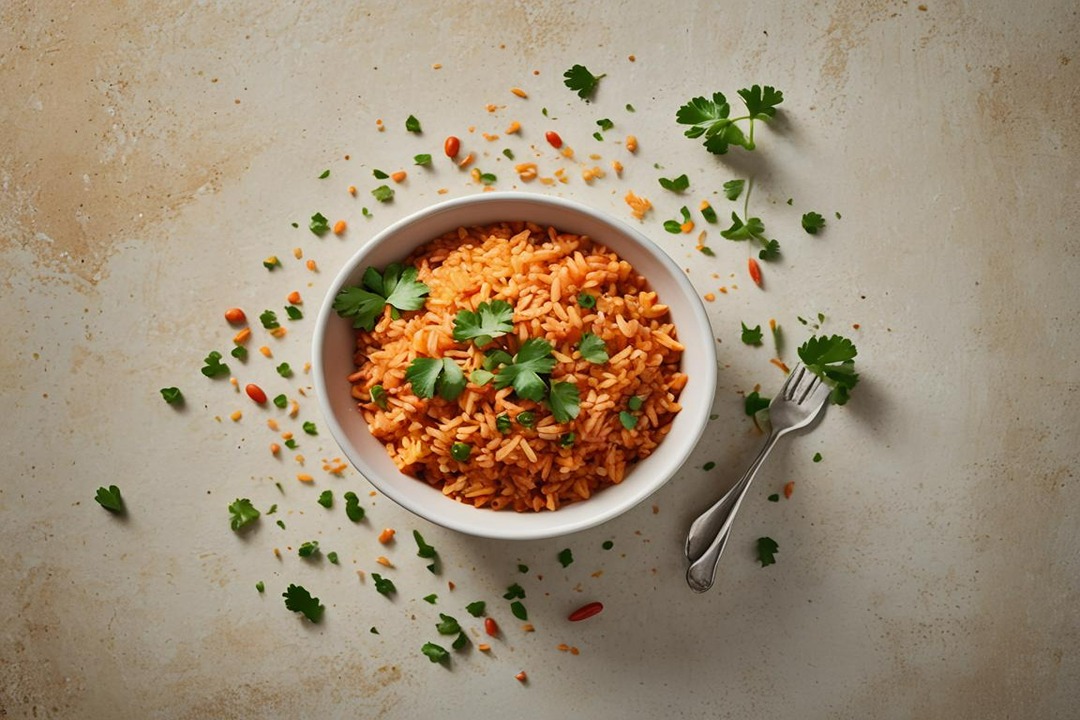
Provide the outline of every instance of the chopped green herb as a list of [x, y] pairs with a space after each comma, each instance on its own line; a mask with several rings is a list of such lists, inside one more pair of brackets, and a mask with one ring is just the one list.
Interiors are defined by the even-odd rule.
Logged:
[[381, 409], [388, 410], [387, 394], [382, 385], [374, 385], [370, 390], [370, 396], [371, 402]]
[[[712, 154], [725, 154], [731, 145], [741, 146], [750, 152], [755, 149], [754, 137], [755, 121], [766, 121], [775, 116], [775, 107], [783, 102], [783, 94], [772, 87], [755, 85], [747, 89], [737, 91], [747, 109], [747, 115], [731, 118], [729, 102], [722, 92], [714, 92], [711, 100], [704, 97], [695, 97], [677, 110], [676, 119], [677, 123], [691, 126], [684, 134], [690, 138], [705, 137], [704, 146]], [[748, 126], [746, 133], [735, 123], [745, 120]]]
[[459, 462], [467, 462], [470, 456], [472, 448], [469, 444], [461, 442], [456, 442], [451, 445], [450, 451], [451, 457]]
[[317, 427], [315, 423], [311, 421], [307, 421], [302, 424], [302, 428], [305, 433], [309, 435], [318, 435]]
[[452, 644], [452, 649], [459, 651], [466, 647], [470, 642], [468, 637], [464, 631], [460, 631]]
[[576, 301], [580, 308], [589, 309], [595, 308], [597, 300], [595, 296], [586, 292], [582, 292], [577, 295]]
[[160, 388], [160, 392], [164, 400], [167, 404], [174, 405], [183, 403], [183, 395], [179, 388], [175, 387]]
[[767, 497], [767, 500], [771, 502], [779, 502], [779, 494], [775, 493], [773, 493]]
[[363, 217], [369, 218], [373, 217], [373, 215], [369, 209], [365, 206], [366, 207], [362, 207], [361, 212]]
[[301, 309], [293, 305], [285, 306], [285, 310], [290, 320], [298, 320], [303, 318], [303, 313]]
[[437, 556], [437, 552], [434, 547], [426, 543], [419, 531], [415, 530], [413, 532], [414, 539], [418, 547], [417, 556], [426, 559], [430, 559]]
[[857, 355], [857, 349], [850, 339], [837, 335], [826, 337], [813, 336], [798, 349], [798, 355], [807, 369], [820, 377], [824, 383], [832, 387], [831, 401], [839, 406], [846, 403], [859, 378], [855, 370], [854, 359]]
[[614, 127], [614, 123], [609, 119], [606, 118], [595, 121], [602, 131], [606, 131], [610, 130]]
[[502, 413], [496, 417], [496, 429], [503, 434], [508, 434], [512, 428], [512, 421], [506, 413]]
[[491, 382], [494, 378], [494, 374], [486, 370], [479, 368], [471, 372], [469, 376], [469, 381], [479, 386], [484, 386]]
[[629, 397], [627, 404], [629, 410], [635, 412], [641, 409], [643, 405], [644, 401], [640, 396], [634, 396]]
[[752, 241], [760, 245], [762, 249], [759, 253], [760, 259], [769, 261], [777, 259], [780, 254], [780, 247], [778, 241], [765, 237], [765, 227], [763, 222], [760, 218], [748, 216], [748, 208], [753, 186], [752, 180], [748, 185], [744, 199], [743, 215], [747, 216], [745, 220], [736, 212], [731, 212], [732, 224], [729, 228], [720, 231], [721, 236], [727, 239], [735, 241]]
[[376, 200], [380, 202], [388, 202], [392, 201], [395, 193], [394, 189], [384, 184], [377, 187], [372, 190], [371, 193]]
[[744, 411], [747, 416], [755, 416], [759, 411], [767, 409], [772, 399], [760, 396], [759, 391], [753, 391], [745, 396], [744, 405]]
[[433, 663], [442, 663], [447, 661], [449, 657], [448, 651], [444, 648], [434, 643], [426, 642], [421, 648], [421, 652]]
[[801, 223], [804, 230], [809, 234], [813, 235], [817, 234], [819, 230], [823, 228], [826, 224], [824, 219], [818, 212], [807, 212], [802, 216]]
[[328, 169], [322, 172], [318, 177], [318, 179], [324, 179], [330, 176], [330, 170]]
[[576, 436], [574, 432], [565, 433], [559, 437], [558, 443], [559, 447], [564, 448], [568, 448], [573, 446], [576, 440]]
[[614, 546], [614, 545], [613, 541], [609, 540], [606, 541], [602, 543], [602, 548], [605, 550], [611, 550]]
[[284, 443], [287, 448], [292, 450], [297, 448], [298, 444], [296, 440], [292, 438], [286, 439]]
[[264, 581], [258, 581], [255, 586], [257, 591], [262, 594], [265, 590], [265, 586], [263, 582]]
[[476, 601], [466, 605], [466, 610], [472, 617], [480, 617], [484, 615], [486, 604], [484, 601]]
[[745, 323], [741, 323], [742, 328], [741, 339], [744, 344], [755, 346], [760, 346], [762, 342], [762, 330], [760, 324], [754, 328], [749, 328]]
[[682, 225], [679, 221], [675, 220], [665, 220], [663, 224], [663, 228], [668, 232], [672, 234], [680, 234], [682, 231]]
[[510, 160], [513, 161], [515, 158], [514, 154], [510, 148], [504, 148], [501, 153]]
[[291, 583], [283, 595], [285, 599], [285, 605], [288, 610], [301, 613], [311, 622], [318, 624], [326, 608], [319, 603], [319, 599], [313, 596], [303, 587]]
[[318, 541], [308, 541], [301, 544], [298, 549], [298, 555], [301, 557], [311, 557], [319, 555], [319, 545]]
[[96, 492], [95, 499], [102, 507], [111, 512], [116, 513], [122, 513], [125, 509], [119, 488], [115, 484], [108, 487], [99, 487]]
[[817, 463], [821, 462], [823, 458], [820, 452], [816, 453], [815, 453], [812, 459], [813, 462]]
[[576, 92], [578, 96], [588, 102], [595, 91], [600, 81], [606, 74], [595, 75], [588, 70], [585, 66], [579, 64], [575, 64], [563, 74], [564, 84], [570, 89]]
[[603, 137], [601, 133], [598, 131], [592, 134], [593, 138], [598, 141], [603, 141]]
[[230, 352], [231, 356], [243, 362], [247, 361], [248, 353], [247, 348], [241, 345], [237, 345]]
[[834, 213], [836, 219], [841, 219], [841, 213], [838, 211]]
[[535, 424], [535, 414], [530, 411], [525, 411], [518, 414], [516, 418], [515, 418], [518, 423], [524, 427], [529, 428], [533, 428]]
[[558, 553], [557, 558], [560, 563], [564, 568], [573, 562], [573, 556], [572, 552], [570, 548], [566, 548]]
[[331, 508], [333, 504], [333, 495], [331, 490], [325, 490], [321, 492], [317, 502], [325, 508]]
[[405, 127], [408, 132], [417, 133], [422, 133], [420, 121], [415, 116], [410, 114], [407, 118], [405, 123]]
[[213, 378], [229, 374], [229, 369], [227, 364], [220, 362], [222, 355], [216, 351], [211, 351], [204, 360], [205, 365], [199, 370], [207, 377]]
[[280, 324], [274, 311], [270, 310], [264, 310], [259, 316], [260, 322], [265, 329], [276, 329], [280, 327]]
[[393, 317], [398, 317], [398, 311], [413, 311], [423, 307], [430, 289], [423, 283], [417, 280], [417, 269], [393, 262], [381, 273], [372, 267], [366, 268], [360, 285], [342, 289], [334, 299], [333, 308], [342, 318], [352, 318], [354, 327], [371, 331], [387, 304], [391, 307]]
[[418, 154], [414, 156], [414, 163], [419, 166], [426, 166], [431, 164], [432, 158], [431, 154], [423, 153], [425, 154]]
[[524, 574], [528, 573], [529, 569], [527, 565], [522, 564], [518, 564], [517, 568], [519, 572]]
[[233, 531], [239, 531], [255, 522], [261, 513], [254, 507], [249, 499], [245, 498], [236, 500], [227, 507], [230, 514], [230, 525]]
[[336, 551], [330, 551], [326, 556], [328, 561], [332, 564], [338, 564], [339, 560], [338, 555]]
[[634, 112], [636, 111], [633, 105], [629, 103], [625, 104], [625, 109], [629, 112]]
[[369, 629], [369, 633], [378, 635], [379, 634], [380, 634], [378, 630], [375, 626], [373, 626]]
[[768, 537], [760, 537], [757, 542], [757, 547], [758, 559], [762, 567], [764, 567], [775, 563], [775, 555], [778, 551], [778, 544], [772, 539]]
[[330, 230], [327, 218], [320, 213], [317, 212], [311, 216], [309, 224], [309, 230], [318, 236], [322, 236]]
[[287, 395], [283, 394], [278, 394], [280, 395], [275, 396], [272, 401], [275, 406], [282, 409], [286, 407], [288, 403]]
[[276, 513], [278, 506], [276, 503], [272, 504], [270, 508], [266, 511], [265, 515], [270, 515]]
[[479, 179], [482, 184], [487, 186], [493, 184], [497, 182], [497, 178], [496, 174], [484, 172], [479, 175]]
[[700, 245], [698, 248], [699, 252], [709, 257], [715, 257], [715, 252], [709, 247], [705, 245]]
[[706, 471], [710, 471], [715, 468], [716, 464], [715, 462], [711, 461], [707, 462], [703, 465], [703, 470]]
[[619, 414], [619, 419], [624, 428], [628, 430], [633, 430], [638, 423], [638, 417], [626, 411], [621, 411]]
[[745, 184], [745, 180], [741, 179], [734, 179], [723, 183], [724, 196], [731, 201], [737, 200], [744, 188]]
[[510, 604], [510, 608], [513, 615], [520, 620], [524, 621], [528, 621], [528, 612], [524, 605], [519, 601], [515, 600]]
[[396, 593], [396, 588], [392, 580], [383, 577], [378, 573], [372, 573], [372, 577], [375, 584], [375, 588], [378, 593], [388, 596], [392, 593]]
[[276, 521], [276, 523], [281, 529], [285, 530], [286, 528], [285, 522], [280, 519]]
[[436, 624], [437, 632], [441, 635], [454, 635], [462, 631], [459, 622], [451, 616], [441, 613], [439, 613], [440, 622]]
[[575, 383], [560, 381], [551, 384], [548, 400], [548, 404], [552, 412], [552, 416], [557, 423], [566, 423], [577, 417], [580, 411], [580, 393]]
[[282, 377], [287, 378], [292, 376], [293, 372], [289, 363], [287, 362], [281, 362], [275, 369], [278, 374]]
[[476, 345], [482, 346], [491, 342], [493, 338], [505, 335], [514, 331], [513, 318], [513, 307], [507, 302], [503, 300], [495, 300], [488, 302], [480, 302], [475, 312], [468, 310], [460, 310], [455, 317], [452, 336], [455, 340], [461, 342], [472, 339]]
[[659, 178], [659, 184], [665, 189], [675, 192], [681, 192], [685, 190], [689, 187], [689, 180], [686, 174], [683, 174], [674, 179], [664, 178]]
[[701, 208], [702, 217], [709, 223], [714, 224], [718, 222], [718, 218], [715, 210], [711, 205], [706, 203]]
[[500, 349], [494, 349], [486, 352], [482, 364], [483, 369], [490, 371], [496, 371], [500, 366], [508, 364], [513, 362], [513, 358], [507, 351]]
[[450, 401], [456, 400], [464, 390], [467, 383], [465, 375], [458, 364], [451, 358], [430, 358], [418, 357], [412, 361], [406, 371], [405, 377], [410, 384], [415, 395], [420, 398], [432, 398], [437, 394], [444, 399]]
[[609, 357], [606, 345], [603, 339], [596, 335], [590, 332], [584, 332], [581, 337], [578, 348], [582, 358], [593, 364], [601, 364], [609, 361]]
[[428, 603], [433, 605], [437, 603], [437, 594], [433, 593], [423, 597], [423, 600]]
[[512, 385], [515, 392], [520, 398], [536, 401], [542, 400], [547, 388], [540, 375], [550, 373], [554, 367], [556, 362], [552, 354], [553, 346], [548, 341], [541, 338], [529, 338], [523, 343], [511, 362], [501, 368], [493, 383], [498, 390]]
[[373, 169], [373, 176], [377, 179], [383, 180], [389, 178], [389, 174], [379, 169]]
[[343, 495], [346, 502], [346, 514], [349, 520], [355, 523], [363, 520], [365, 514], [365, 510], [359, 503], [359, 499], [355, 492], [349, 491]]
[[515, 583], [507, 587], [507, 591], [503, 596], [504, 599], [511, 600], [518, 598], [524, 599], [526, 597], [524, 589], [517, 583]]

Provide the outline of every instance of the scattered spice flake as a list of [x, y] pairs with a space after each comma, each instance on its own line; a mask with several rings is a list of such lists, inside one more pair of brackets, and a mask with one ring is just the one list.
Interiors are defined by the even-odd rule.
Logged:
[[306, 267], [308, 270], [313, 272], [317, 271], [317, 265], [315, 259], [308, 259], [306, 262]]
[[659, 506], [654, 504], [653, 506], [652, 504], [652, 512], [654, 515], [659, 513], [661, 511], [660, 510]]
[[572, 147], [568, 146], [564, 146], [560, 151], [562, 156], [568, 159], [572, 159], [575, 153]]
[[537, 167], [536, 163], [527, 162], [515, 165], [515, 170], [518, 174], [520, 179], [525, 182], [531, 181], [537, 177]]
[[474, 153], [470, 152], [460, 161], [458, 162], [458, 166], [463, 169], [467, 167], [473, 163], [475, 159]]
[[489, 113], [493, 113], [497, 111], [498, 110], [498, 106], [494, 103], [490, 103], [485, 106], [485, 108]]
[[352, 185], [348, 185], [347, 191], [351, 196], [355, 197], [357, 194], [357, 190], [356, 186]]
[[396, 531], [392, 528], [384, 528], [378, 537], [378, 542], [385, 545], [391, 542], [394, 538]]
[[787, 375], [790, 371], [787, 365], [781, 360], [777, 358], [772, 358], [774, 359], [770, 359], [770, 363], [777, 367]]
[[520, 88], [516, 87], [510, 89], [511, 93], [520, 98], [527, 98], [528, 96], [526, 92]]
[[245, 345], [250, 338], [252, 332], [250, 328], [244, 328], [234, 335], [233, 342], [236, 345]]
[[390, 177], [392, 181], [399, 184], [405, 181], [407, 177], [407, 172], [403, 170], [399, 170], [391, 174]]
[[516, 121], [512, 121], [505, 131], [505, 134], [516, 134], [521, 130], [521, 126], [520, 122]]
[[279, 444], [275, 443], [271, 443], [269, 447], [271, 454], [275, 456], [279, 455], [281, 448]]
[[643, 220], [645, 215], [652, 209], [652, 202], [646, 198], [637, 195], [632, 191], [628, 191], [624, 198], [624, 200], [631, 209], [631, 215], [636, 219]]
[[392, 568], [394, 567], [393, 563], [389, 559], [384, 556], [378, 556], [375, 561], [379, 564], [385, 567]]
[[522, 631], [527, 633], [535, 631], [535, 627], [530, 623], [526, 623], [521, 626]]
[[230, 415], [230, 419], [235, 422], [238, 422], [242, 417], [242, 412], [239, 410], [234, 410]]
[[437, 70], [441, 69], [443, 64], [439, 63], [433, 63], [432, 65], [432, 69]]
[[477, 645], [477, 649], [482, 652], [487, 652], [491, 650], [491, 646], [486, 643], [481, 643]]
[[310, 474], [304, 473], [298, 473], [297, 476], [297, 480], [301, 482], [307, 483], [311, 483], [315, 480]]
[[499, 139], [499, 137], [501, 136], [484, 132], [483, 131], [482, 136], [486, 141], [493, 142]]
[[527, 675], [525, 671], [521, 671], [515, 675], [515, 679], [522, 683], [527, 682]]
[[785, 499], [790, 499], [794, 491], [795, 484], [794, 481], [790, 481], [783, 486], [783, 492]]
[[605, 177], [606, 173], [602, 169], [597, 166], [593, 166], [595, 167], [583, 169], [582, 174], [583, 180], [587, 183], [591, 184], [594, 179]]
[[341, 235], [345, 232], [347, 225], [344, 220], [338, 220], [333, 227], [333, 233], [336, 235]]
[[624, 144], [628, 152], [634, 155], [637, 151], [639, 146], [636, 136], [632, 135], [628, 135], [625, 140]]
[[615, 172], [616, 176], [621, 177], [624, 168], [621, 162], [617, 160], [613, 160], [611, 163], [612, 170]]
[[712, 293], [710, 292], [703, 295], [703, 299], [707, 302], [714, 302], [716, 298], [716, 296]]

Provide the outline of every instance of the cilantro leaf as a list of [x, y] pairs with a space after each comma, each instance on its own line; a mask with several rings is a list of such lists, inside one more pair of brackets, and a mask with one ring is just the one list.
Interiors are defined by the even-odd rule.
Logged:
[[311, 622], [317, 623], [321, 620], [325, 607], [319, 603], [319, 599], [312, 596], [308, 590], [301, 586], [290, 584], [283, 596], [285, 600], [285, 605], [288, 610], [301, 613]]
[[391, 579], [385, 578], [378, 573], [372, 573], [371, 575], [375, 584], [375, 588], [377, 592], [386, 596], [396, 592], [396, 587]]
[[316, 213], [311, 216], [309, 224], [309, 230], [318, 236], [321, 236], [329, 232], [330, 228], [327, 218], [317, 211]]
[[762, 567], [775, 564], [775, 555], [778, 551], [778, 544], [772, 538], [766, 537], [762, 537], [757, 540], [757, 549], [758, 559]]
[[464, 373], [456, 362], [450, 358], [420, 358], [413, 359], [406, 371], [406, 379], [411, 385], [415, 394], [421, 398], [432, 398], [437, 394], [444, 399], [450, 401], [456, 400], [464, 390], [467, 383]]
[[554, 382], [551, 386], [548, 402], [554, 419], [559, 423], [569, 422], [578, 416], [580, 409], [580, 396], [578, 388], [574, 383], [566, 382]]
[[724, 194], [727, 199], [733, 201], [737, 200], [742, 192], [745, 185], [745, 180], [741, 179], [736, 179], [725, 182], [723, 185]]
[[179, 388], [175, 387], [167, 387], [160, 390], [162, 396], [165, 402], [172, 405], [183, 403], [183, 395]]
[[333, 495], [331, 489], [322, 491], [317, 500], [318, 504], [328, 509], [332, 507], [333, 503]]
[[507, 591], [503, 596], [504, 599], [511, 600], [518, 598], [524, 599], [526, 597], [524, 589], [517, 583], [515, 583], [507, 587]]
[[606, 345], [602, 338], [590, 332], [587, 332], [582, 334], [578, 349], [583, 359], [595, 364], [601, 364], [609, 361], [609, 355], [607, 351]]
[[580, 98], [588, 102], [598, 86], [599, 80], [606, 76], [606, 74], [595, 75], [588, 70], [585, 66], [579, 64], [575, 64], [563, 74], [564, 84], [570, 89], [576, 92]]
[[732, 225], [727, 229], [720, 232], [721, 236], [727, 239], [737, 241], [760, 237], [765, 230], [763, 222], [759, 218], [751, 217], [744, 222], [736, 212], [732, 212]]
[[465, 606], [466, 611], [473, 617], [480, 617], [484, 615], [486, 604], [484, 601], [476, 601]]
[[385, 388], [381, 385], [378, 384], [371, 387], [370, 391], [370, 396], [371, 402], [381, 409], [386, 411], [388, 408], [387, 395]]
[[573, 556], [572, 552], [570, 548], [566, 548], [559, 552], [557, 557], [562, 567], [566, 567], [573, 562]]
[[831, 395], [832, 402], [838, 405], [844, 405], [850, 397], [850, 392], [858, 382], [859, 377], [854, 368], [854, 359], [857, 355], [857, 349], [850, 339], [837, 335], [826, 337], [813, 336], [798, 349], [798, 355], [808, 370], [819, 376], [827, 384], [833, 388]]
[[380, 202], [387, 202], [392, 201], [395, 193], [394, 189], [384, 184], [373, 189], [371, 193], [376, 200]]
[[413, 267], [404, 267], [398, 262], [387, 266], [384, 272], [380, 273], [372, 267], [365, 268], [361, 285], [342, 289], [334, 299], [333, 308], [342, 318], [352, 318], [354, 327], [371, 331], [386, 304], [398, 311], [413, 311], [423, 307], [430, 289], [426, 284], [417, 280], [417, 269]]
[[363, 520], [365, 513], [364, 508], [360, 506], [358, 497], [355, 492], [349, 491], [344, 494], [344, 498], [346, 502], [346, 507], [345, 509], [348, 519], [355, 523]]
[[545, 382], [539, 375], [551, 373], [556, 362], [552, 354], [553, 346], [547, 341], [540, 338], [530, 338], [523, 343], [511, 362], [501, 368], [495, 378], [494, 385], [498, 390], [512, 385], [515, 392], [520, 398], [536, 401], [542, 400], [547, 389]]
[[489, 302], [483, 302], [478, 305], [476, 311], [464, 310], [459, 311], [454, 319], [453, 338], [460, 342], [473, 339], [476, 345], [487, 345], [493, 338], [502, 336], [513, 331], [513, 307], [504, 300], [494, 300]]
[[448, 651], [444, 648], [434, 643], [426, 642], [421, 648], [421, 652], [433, 663], [441, 663], [447, 661], [449, 657]]
[[221, 362], [222, 354], [216, 351], [211, 351], [204, 360], [204, 367], [199, 371], [207, 377], [212, 378], [229, 374], [229, 369], [227, 364]]
[[762, 330], [760, 325], [757, 326], [751, 329], [745, 323], [741, 323], [742, 329], [741, 339], [744, 344], [756, 346], [760, 346], [762, 342]]
[[526, 607], [519, 601], [515, 600], [510, 605], [511, 613], [518, 619], [524, 621], [528, 621], [528, 613]]
[[751, 118], [764, 121], [775, 116], [775, 106], [783, 102], [783, 93], [770, 86], [762, 87], [756, 84], [748, 89], [741, 89], [737, 91], [745, 104]]
[[434, 547], [426, 543], [419, 531], [414, 530], [413, 535], [418, 547], [417, 556], [426, 559], [430, 559], [436, 557], [437, 553]]
[[298, 555], [301, 557], [313, 557], [318, 555], [320, 551], [318, 541], [306, 541], [299, 546], [298, 551]]
[[744, 411], [746, 415], [752, 417], [769, 406], [771, 399], [761, 396], [758, 391], [753, 391], [745, 396], [744, 403]]
[[619, 415], [619, 419], [624, 428], [628, 430], [633, 430], [638, 423], [638, 417], [626, 411], [620, 411]]
[[437, 632], [441, 635], [455, 635], [461, 632], [461, 628], [459, 622], [451, 616], [441, 613], [439, 614], [440, 622], [436, 624]]
[[468, 637], [464, 631], [460, 631], [455, 639], [452, 644], [452, 648], [455, 650], [461, 650], [467, 646], [470, 642]]
[[687, 189], [690, 184], [689, 180], [686, 174], [683, 174], [674, 179], [664, 178], [659, 178], [659, 184], [665, 189], [675, 192], [681, 192]]
[[718, 123], [727, 119], [730, 114], [730, 105], [723, 93], [717, 92], [712, 95], [711, 100], [704, 97], [695, 97], [679, 108], [676, 114], [677, 123], [692, 126], [684, 133], [687, 137], [696, 138], [701, 136]]
[[408, 132], [417, 133], [422, 133], [420, 121], [415, 116], [410, 114], [407, 118], [405, 123], [405, 127]]
[[227, 507], [231, 517], [230, 524], [233, 531], [239, 531], [255, 522], [260, 517], [260, 512], [254, 507], [249, 499], [245, 498], [236, 500]]
[[770, 239], [762, 241], [762, 248], [758, 254], [759, 258], [765, 261], [772, 261], [777, 259], [780, 255], [780, 249], [778, 241], [774, 239]]
[[425, 154], [418, 154], [414, 156], [414, 163], [419, 166], [426, 166], [431, 164], [432, 160], [431, 154], [423, 153]]
[[809, 234], [814, 235], [826, 225], [825, 220], [822, 215], [816, 212], [807, 212], [802, 216], [801, 223], [804, 230]]
[[119, 488], [115, 484], [108, 487], [99, 487], [96, 492], [95, 499], [102, 507], [111, 512], [116, 513], [122, 513], [125, 509]]

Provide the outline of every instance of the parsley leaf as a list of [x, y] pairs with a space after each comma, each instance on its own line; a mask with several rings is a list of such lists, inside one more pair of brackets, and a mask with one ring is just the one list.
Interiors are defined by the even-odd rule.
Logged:
[[376, 200], [380, 202], [387, 202], [392, 201], [395, 193], [394, 189], [384, 184], [377, 187], [372, 190], [371, 193]]
[[771, 399], [761, 396], [758, 391], [753, 391], [745, 396], [744, 403], [744, 411], [746, 415], [752, 417], [769, 406]]
[[422, 308], [430, 291], [427, 285], [417, 280], [417, 269], [413, 267], [404, 267], [399, 263], [392, 263], [381, 274], [370, 266], [364, 272], [361, 285], [342, 289], [334, 299], [333, 308], [342, 318], [352, 318], [354, 327], [371, 331], [386, 304], [396, 311], [410, 311]]
[[554, 419], [559, 423], [569, 422], [578, 416], [580, 409], [580, 396], [578, 387], [572, 382], [554, 382], [551, 386], [548, 402]]
[[[739, 146], [749, 151], [755, 150], [754, 135], [755, 121], [766, 121], [775, 116], [775, 107], [783, 101], [783, 94], [770, 86], [755, 85], [747, 89], [737, 91], [747, 109], [748, 115], [732, 118], [730, 103], [722, 92], [714, 92], [711, 99], [695, 97], [678, 109], [675, 121], [691, 127], [683, 133], [690, 138], [705, 137], [704, 147], [713, 154], [725, 154], [731, 145]], [[736, 123], [742, 121], [747, 122], [747, 129], [745, 133]]]
[[264, 328], [270, 330], [279, 328], [280, 324], [274, 311], [270, 310], [264, 310], [259, 316], [260, 322]]
[[620, 411], [619, 415], [619, 419], [624, 428], [628, 430], [633, 430], [638, 423], [638, 417], [626, 411]]
[[482, 617], [485, 611], [486, 603], [483, 601], [477, 601], [466, 605], [465, 609], [472, 617]]
[[609, 355], [607, 351], [606, 345], [602, 338], [590, 332], [587, 332], [582, 334], [578, 349], [583, 359], [595, 364], [601, 364], [609, 361]]
[[255, 522], [260, 517], [260, 512], [254, 507], [249, 499], [244, 498], [236, 500], [227, 507], [231, 517], [230, 524], [232, 530], [239, 531]]
[[560, 563], [564, 568], [573, 562], [573, 556], [572, 552], [570, 548], [566, 548], [559, 552], [557, 557]]
[[396, 587], [390, 579], [382, 577], [379, 573], [372, 573], [371, 575], [375, 584], [375, 588], [377, 592], [386, 596], [396, 592]]
[[369, 391], [371, 402], [381, 409], [386, 411], [388, 408], [387, 395], [385, 388], [381, 385], [378, 384], [371, 387], [370, 391]]
[[437, 557], [437, 552], [434, 547], [426, 543], [419, 531], [414, 530], [413, 535], [418, 547], [417, 556], [426, 559], [431, 559]]
[[199, 371], [207, 377], [212, 378], [229, 374], [229, 369], [227, 364], [221, 362], [222, 354], [216, 351], [211, 351], [204, 360], [204, 367]]
[[333, 504], [333, 495], [331, 490], [323, 490], [317, 500], [318, 504], [319, 504], [325, 508], [331, 508]]
[[478, 305], [476, 311], [464, 310], [459, 311], [454, 319], [453, 338], [457, 341], [462, 342], [473, 338], [475, 345], [482, 346], [490, 342], [493, 338], [502, 336], [513, 331], [513, 307], [504, 300], [494, 300], [489, 302], [483, 302]]
[[311, 622], [318, 624], [326, 608], [319, 603], [319, 599], [313, 596], [303, 587], [291, 583], [283, 595], [285, 599], [285, 605], [288, 610], [301, 613]]
[[330, 227], [327, 218], [317, 211], [315, 214], [311, 216], [309, 224], [309, 230], [318, 236], [321, 236], [330, 231]]
[[857, 355], [857, 349], [850, 339], [837, 335], [826, 337], [813, 336], [798, 349], [798, 355], [808, 370], [819, 376], [826, 384], [832, 387], [831, 401], [839, 406], [845, 404], [850, 396], [850, 392], [858, 382], [859, 376], [855, 371], [854, 359]]
[[766, 537], [762, 537], [757, 540], [757, 549], [758, 559], [762, 567], [775, 564], [775, 555], [778, 551], [778, 544], [772, 538]]
[[580, 98], [588, 102], [598, 86], [599, 80], [606, 76], [606, 74], [595, 75], [590, 72], [586, 67], [579, 64], [575, 64], [563, 74], [564, 84], [570, 89], [576, 92]]
[[436, 624], [437, 632], [441, 635], [455, 635], [461, 632], [461, 628], [459, 622], [451, 616], [441, 613], [439, 614], [440, 622]]
[[355, 492], [349, 491], [344, 494], [344, 498], [346, 502], [346, 507], [345, 509], [348, 519], [355, 523], [363, 520], [365, 513], [364, 508], [360, 506], [358, 497]]
[[515, 583], [507, 587], [507, 591], [503, 596], [504, 599], [511, 600], [518, 598], [524, 599], [526, 597], [524, 589], [517, 583]]
[[825, 220], [822, 215], [816, 212], [807, 212], [802, 216], [801, 223], [804, 230], [809, 234], [816, 235], [818, 231], [826, 225]]
[[407, 118], [405, 123], [405, 127], [408, 132], [417, 133], [422, 132], [420, 122], [415, 116], [410, 114]]
[[521, 398], [536, 401], [542, 400], [547, 389], [544, 380], [539, 376], [551, 372], [556, 362], [552, 354], [553, 346], [547, 341], [540, 338], [530, 338], [523, 343], [512, 361], [500, 369], [494, 380], [495, 388], [501, 389], [512, 385], [517, 395]]
[[414, 156], [414, 163], [419, 166], [426, 166], [431, 164], [432, 160], [431, 154], [425, 154], [418, 154]]
[[448, 651], [444, 648], [434, 643], [426, 642], [421, 648], [421, 652], [433, 663], [441, 663], [447, 661], [449, 657]]
[[595, 121], [602, 131], [607, 131], [613, 129], [614, 123], [609, 119], [606, 118]]
[[528, 615], [527, 610], [523, 604], [519, 601], [516, 600], [510, 604], [510, 608], [513, 615], [518, 619], [524, 621], [528, 621]]
[[464, 373], [456, 362], [450, 358], [425, 358], [421, 357], [413, 360], [407, 369], [405, 376], [418, 398], [432, 398], [437, 394], [445, 400], [454, 401], [463, 393], [467, 382]]
[[760, 325], [757, 326], [751, 329], [745, 323], [741, 323], [742, 328], [741, 339], [744, 344], [756, 346], [760, 346], [762, 343], [762, 330]]
[[743, 190], [746, 181], [742, 179], [735, 179], [725, 182], [723, 185], [724, 194], [727, 199], [733, 201], [737, 200]]
[[758, 254], [759, 258], [765, 261], [772, 261], [778, 259], [780, 255], [780, 249], [778, 241], [774, 239], [770, 239], [762, 242], [762, 248]]
[[171, 405], [183, 403], [183, 396], [181, 391], [176, 387], [167, 387], [160, 390], [162, 396], [165, 402]]
[[308, 541], [301, 544], [298, 549], [298, 556], [306, 558], [316, 556], [319, 552], [319, 545], [318, 541]]
[[116, 513], [120, 513], [124, 512], [124, 504], [118, 486], [112, 485], [108, 487], [99, 487], [96, 492], [95, 499], [102, 507], [111, 512]]
[[681, 192], [689, 188], [690, 183], [686, 174], [683, 174], [674, 179], [664, 178], [659, 178], [659, 184], [665, 189], [675, 192]]
[[767, 120], [775, 116], [775, 106], [783, 102], [783, 93], [770, 86], [761, 87], [757, 84], [748, 89], [741, 89], [737, 91], [744, 103], [752, 119], [761, 120]]

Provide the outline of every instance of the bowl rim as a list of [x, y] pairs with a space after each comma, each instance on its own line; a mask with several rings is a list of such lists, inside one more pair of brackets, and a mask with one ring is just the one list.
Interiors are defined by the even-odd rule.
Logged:
[[[653, 241], [637, 229], [600, 210], [563, 198], [518, 191], [496, 191], [452, 199], [430, 205], [397, 220], [362, 243], [343, 265], [327, 288], [317, 318], [312, 340], [313, 383], [320, 410], [334, 440], [358, 472], [382, 494], [413, 514], [443, 527], [474, 536], [496, 539], [527, 540], [560, 536], [597, 526], [630, 510], [665, 485], [684, 465], [703, 434], [715, 393], [716, 381], [716, 354], [710, 322], [700, 297], [682, 269]], [[396, 489], [393, 482], [385, 481], [353, 444], [330, 404], [328, 382], [324, 372], [324, 348], [328, 327], [334, 317], [333, 300], [374, 249], [409, 226], [467, 206], [515, 202], [532, 204], [579, 214], [627, 237], [664, 268], [686, 299], [693, 325], [708, 333], [709, 341], [701, 343], [705, 356], [700, 364], [708, 369], [706, 376], [697, 378], [696, 394], [706, 398], [692, 405], [700, 417], [690, 418], [690, 432], [681, 433], [676, 452], [664, 465], [663, 475], [648, 483], [639, 483], [640, 487], [621, 501], [601, 511], [569, 519], [565, 508], [552, 512], [517, 515], [523, 517], [540, 516], [550, 520], [532, 523], [525, 522], [511, 533], [490, 531], [483, 523], [472, 524], [433, 514]], [[463, 223], [448, 223], [441, 232], [448, 232]], [[463, 505], [479, 512], [503, 512]], [[669, 433], [664, 442], [675, 440]], [[680, 415], [688, 410], [685, 403]]]

